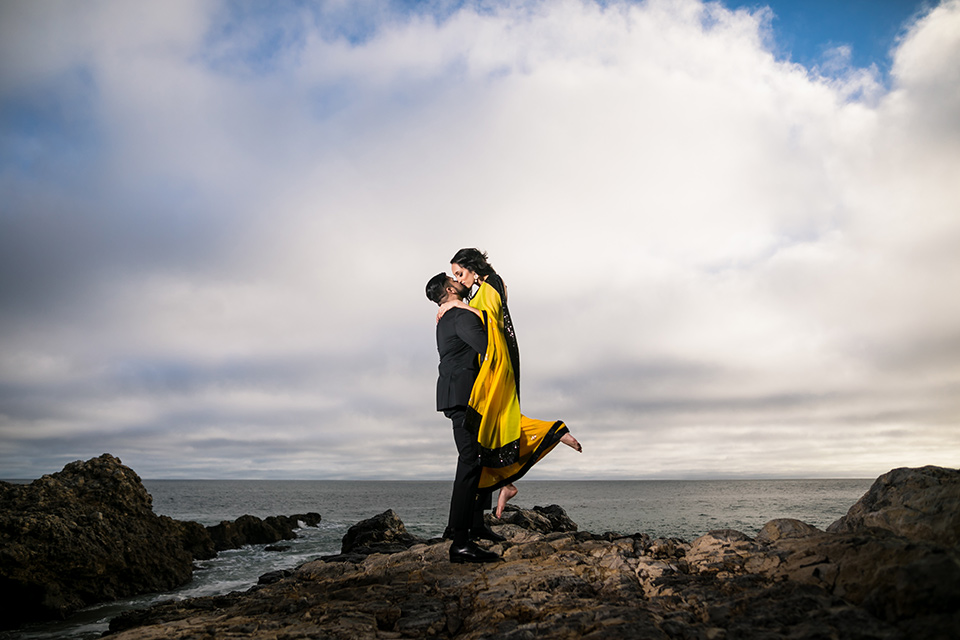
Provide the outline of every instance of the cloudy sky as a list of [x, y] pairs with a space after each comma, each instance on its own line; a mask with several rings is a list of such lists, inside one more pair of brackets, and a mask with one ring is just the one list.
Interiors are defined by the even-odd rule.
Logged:
[[455, 458], [449, 422], [435, 411], [435, 309], [422, 287], [463, 246], [481, 246], [507, 282], [523, 360], [525, 414], [566, 421], [585, 447], [582, 456], [562, 447], [534, 469], [531, 478], [872, 477], [899, 466], [960, 464], [960, 2], [702, 3], [697, 0], [391, 3], [366, 1], [264, 3], [11, 0], [0, 5], [0, 478], [32, 478], [109, 451], [147, 478], [450, 478]]

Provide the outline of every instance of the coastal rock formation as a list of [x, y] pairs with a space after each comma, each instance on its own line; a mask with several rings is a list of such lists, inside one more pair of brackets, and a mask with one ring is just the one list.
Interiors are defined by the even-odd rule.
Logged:
[[489, 513], [485, 518], [488, 525], [508, 524], [542, 533], [577, 531], [578, 527], [567, 515], [565, 511], [557, 505], [552, 505], [545, 507], [536, 506], [531, 510], [521, 509], [513, 505], [508, 504], [499, 520]]
[[341, 549], [341, 554], [358, 553], [362, 555], [370, 555], [370, 553], [391, 553], [403, 550], [423, 541], [408, 532], [398, 515], [391, 509], [374, 517], [362, 521], [350, 527], [342, 540]]
[[185, 583], [191, 578], [193, 558], [180, 543], [180, 527], [170, 518], [158, 516], [152, 512], [152, 500], [136, 473], [107, 453], [98, 458], [70, 463], [60, 472], [44, 476], [28, 485], [0, 484], [0, 598], [4, 603], [3, 626], [12, 626], [26, 620], [62, 617], [73, 610], [98, 602], [147, 592], [168, 590]]
[[[429, 542], [409, 533], [399, 516], [391, 508], [380, 514], [352, 525], [341, 540], [341, 554], [323, 557], [323, 560], [329, 562], [344, 562], [359, 563], [372, 554], [390, 554], [403, 551], [415, 545]], [[278, 577], [278, 572], [273, 572], [260, 578], [260, 584], [275, 581]], [[293, 574], [291, 570], [286, 570], [282, 577]]]
[[879, 477], [868, 492], [850, 509], [846, 515], [828, 527], [828, 531], [837, 533], [863, 531], [873, 528], [884, 529], [907, 538], [932, 542], [951, 547], [960, 547], [960, 470], [928, 466], [920, 468], [901, 468], [893, 470]]
[[[448, 542], [434, 539], [391, 552], [312, 561], [243, 593], [168, 603], [119, 617], [111, 626], [117, 640], [180, 639], [203, 637], [292, 638], [393, 638], [410, 637], [478, 639], [575, 638], [766, 639], [770, 638], [953, 639], [960, 624], [960, 563], [956, 546], [918, 538], [875, 527], [857, 525], [848, 518], [849, 531], [824, 532], [796, 520], [771, 520], [755, 538], [733, 530], [713, 531], [689, 543], [682, 540], [555, 530], [545, 532], [511, 523], [494, 526], [508, 541], [491, 547], [503, 556], [500, 562], [476, 566], [451, 564], [447, 558]], [[381, 519], [383, 537], [402, 536], [402, 524], [391, 516]], [[871, 514], [904, 507], [893, 498], [888, 506], [873, 510], [873, 503], [862, 506]], [[517, 522], [539, 522], [536, 510], [515, 517]], [[949, 519], [953, 514], [932, 510], [927, 517]], [[931, 530], [941, 529], [941, 523], [928, 523]]]
[[320, 514], [313, 512], [286, 516], [270, 516], [264, 519], [249, 515], [242, 516], [234, 521], [224, 521], [217, 525], [206, 527], [205, 531], [210, 538], [215, 551], [234, 549], [253, 544], [268, 544], [296, 538], [295, 529], [305, 526], [317, 527], [321, 519]]
[[321, 519], [320, 514], [313, 512], [288, 516], [271, 516], [263, 519], [250, 515], [244, 515], [233, 521], [223, 521], [219, 524], [205, 527], [197, 522], [173, 520], [182, 547], [196, 560], [211, 559], [220, 551], [240, 548], [247, 545], [276, 543], [282, 540], [289, 540], [297, 537], [295, 530], [304, 526], [317, 527]]
[[26, 621], [61, 618], [84, 606], [134, 595], [173, 589], [191, 580], [194, 559], [213, 558], [218, 551], [250, 544], [268, 544], [297, 537], [294, 530], [302, 525], [317, 526], [321, 516], [315, 513], [259, 518], [249, 515], [208, 528], [194, 522], [182, 522], [152, 513], [152, 499], [135, 472], [107, 453], [98, 458], [70, 463], [60, 472], [45, 476], [26, 486], [0, 482], [0, 601], [5, 612], [0, 618], [0, 627], [12, 627]]

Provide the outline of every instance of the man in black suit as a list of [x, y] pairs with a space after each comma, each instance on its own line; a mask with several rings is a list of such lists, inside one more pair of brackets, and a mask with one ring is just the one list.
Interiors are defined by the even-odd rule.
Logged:
[[[479, 371], [479, 357], [486, 352], [487, 337], [483, 323], [476, 314], [461, 308], [451, 308], [437, 322], [437, 342], [440, 359], [437, 389], [437, 410], [442, 411], [452, 421], [454, 438], [459, 454], [451, 501], [450, 522], [453, 540], [449, 552], [451, 562], [486, 562], [498, 560], [497, 554], [482, 549], [470, 540], [471, 528], [482, 527], [482, 502], [478, 501], [477, 494], [482, 468], [479, 461], [479, 448], [476, 432], [471, 432], [466, 420], [468, 405], [473, 385]], [[462, 299], [467, 292], [463, 285], [441, 272], [427, 283], [426, 292], [427, 298], [441, 306], [444, 302]]]

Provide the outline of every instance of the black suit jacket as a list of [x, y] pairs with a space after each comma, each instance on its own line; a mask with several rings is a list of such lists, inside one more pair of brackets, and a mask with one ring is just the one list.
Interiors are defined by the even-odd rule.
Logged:
[[441, 411], [459, 406], [464, 407], [468, 405], [473, 385], [479, 370], [478, 354], [485, 354], [487, 337], [483, 322], [473, 312], [459, 308], [453, 308], [446, 312], [438, 323], [436, 331], [438, 351], [440, 356], [439, 375], [437, 386], [437, 410]]

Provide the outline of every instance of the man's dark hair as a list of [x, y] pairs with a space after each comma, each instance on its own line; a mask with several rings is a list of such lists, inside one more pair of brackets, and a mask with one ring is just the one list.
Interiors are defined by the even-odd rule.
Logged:
[[488, 261], [486, 253], [474, 248], [463, 248], [458, 251], [450, 261], [452, 265], [455, 263], [472, 271], [479, 276], [488, 276], [496, 273], [492, 266]]
[[425, 289], [426, 297], [437, 304], [441, 305], [446, 296], [446, 291], [448, 280], [447, 273], [441, 272], [431, 278], [428, 282]]

